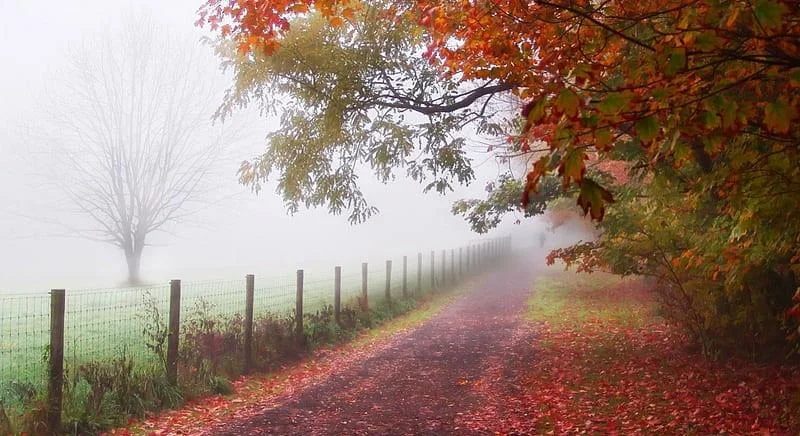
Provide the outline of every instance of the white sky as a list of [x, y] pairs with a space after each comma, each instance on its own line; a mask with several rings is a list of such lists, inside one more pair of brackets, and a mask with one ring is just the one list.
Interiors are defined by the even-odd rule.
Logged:
[[[61, 86], [56, 73], [66, 61], [66, 49], [107, 27], [114, 27], [122, 15], [134, 5], [175, 30], [201, 36], [202, 32], [194, 27], [195, 11], [202, 0], [138, 1], [134, 2], [105, 0], [0, 0], [3, 23], [0, 27], [0, 46], [3, 58], [0, 77], [0, 290], [44, 289], [54, 287], [113, 286], [125, 279], [125, 264], [120, 250], [112, 246], [83, 240], [47, 237], [38, 223], [15, 216], [20, 213], [30, 213], [29, 205], [47, 203], [49, 194], [32, 183], [31, 170], [15, 158], [25, 145], [20, 134], [21, 126], [45, 122], [34, 117], [37, 103], [48, 96], [44, 90]], [[296, 267], [316, 265], [354, 264], [363, 260], [381, 261], [388, 257], [462, 245], [479, 236], [470, 232], [465, 221], [450, 214], [451, 202], [458, 198], [483, 196], [484, 182], [498, 173], [492, 161], [478, 167], [478, 181], [446, 197], [435, 194], [422, 194], [420, 185], [406, 181], [385, 185], [364, 182], [364, 190], [371, 202], [380, 209], [380, 214], [364, 224], [351, 227], [344, 216], [332, 217], [324, 210], [303, 211], [293, 217], [287, 216], [280, 198], [269, 188], [257, 197], [236, 184], [236, 164], [233, 160], [226, 183], [242, 192], [237, 200], [226, 203], [225, 208], [198, 215], [193, 219], [201, 224], [176, 230], [177, 235], [156, 240], [159, 246], [146, 248], [143, 260], [143, 278], [153, 281], [180, 278], [187, 281], [214, 278], [238, 278], [249, 272], [291, 273]], [[252, 136], [242, 145], [246, 155], [236, 156], [240, 161], [263, 148], [263, 136], [271, 126], [267, 120], [260, 119]], [[489, 236], [497, 236], [505, 232], [498, 230]]]

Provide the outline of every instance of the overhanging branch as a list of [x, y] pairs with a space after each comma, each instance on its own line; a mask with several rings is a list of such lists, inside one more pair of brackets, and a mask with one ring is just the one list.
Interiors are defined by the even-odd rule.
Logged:
[[462, 99], [450, 104], [444, 105], [418, 104], [407, 102], [397, 101], [393, 102], [387, 101], [376, 101], [375, 105], [383, 107], [410, 110], [426, 115], [431, 115], [441, 113], [449, 113], [469, 106], [481, 97], [507, 91], [513, 89], [516, 85], [508, 84], [497, 84], [499, 85], [485, 86], [476, 89], [469, 93]]

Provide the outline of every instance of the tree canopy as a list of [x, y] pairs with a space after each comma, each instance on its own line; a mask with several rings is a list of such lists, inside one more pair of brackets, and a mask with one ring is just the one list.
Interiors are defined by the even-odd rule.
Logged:
[[[555, 252], [550, 256], [591, 268], [608, 267], [620, 273], [654, 275], [667, 284], [667, 298], [708, 348], [710, 334], [732, 338], [741, 333], [764, 346], [784, 327], [795, 331], [800, 312], [796, 290], [800, 281], [800, 130], [792, 128], [800, 115], [800, 4], [787, 0], [531, 0], [420, 0], [371, 3], [329, 0], [210, 0], [200, 9], [198, 24], [210, 26], [235, 54], [237, 73], [263, 61], [273, 71], [285, 68], [315, 81], [346, 80], [323, 89], [327, 105], [345, 101], [341, 114], [367, 107], [365, 122], [389, 121], [368, 133], [380, 136], [378, 151], [402, 150], [376, 162], [379, 175], [400, 163], [409, 164], [415, 140], [438, 144], [426, 150], [426, 171], [441, 178], [440, 188], [455, 174], [469, 174], [468, 163], [457, 151], [464, 139], [438, 140], [434, 133], [452, 135], [471, 121], [489, 132], [507, 136], [508, 152], [531, 159], [524, 177], [504, 180], [504, 189], [485, 200], [456, 204], [456, 212], [464, 213], [477, 230], [491, 228], [504, 200], [524, 209], [537, 198], [548, 174], [560, 178], [562, 195], [575, 196], [582, 211], [601, 223], [599, 240]], [[289, 109], [289, 117], [319, 117], [312, 125], [292, 119], [273, 139], [265, 156], [243, 166], [243, 181], [251, 183], [275, 167], [303, 180], [283, 186], [289, 194], [299, 185], [313, 192], [325, 179], [315, 179], [287, 164], [313, 161], [312, 167], [320, 167], [320, 154], [373, 150], [364, 139], [293, 136], [310, 144], [293, 151], [302, 155], [281, 159], [282, 139], [290, 126], [312, 132], [329, 125], [353, 135], [358, 127], [337, 117], [325, 124], [314, 106], [292, 91], [292, 101], [312, 110], [308, 116]], [[337, 48], [317, 45], [305, 49], [325, 58], [339, 73], [306, 70], [283, 57], [295, 52], [296, 42], [310, 34], [293, 30], [313, 22]], [[484, 109], [490, 96], [508, 91], [520, 100], [518, 123], [496, 124]], [[408, 110], [436, 118], [409, 128], [379, 113]], [[272, 80], [271, 74], [256, 74], [258, 87], [240, 77], [236, 90], [250, 94]], [[307, 202], [349, 207], [337, 190], [329, 190], [325, 198], [311, 196]], [[370, 54], [352, 62], [346, 56], [361, 47], [363, 35], [373, 35]], [[611, 177], [602, 162], [624, 162], [625, 177]]]

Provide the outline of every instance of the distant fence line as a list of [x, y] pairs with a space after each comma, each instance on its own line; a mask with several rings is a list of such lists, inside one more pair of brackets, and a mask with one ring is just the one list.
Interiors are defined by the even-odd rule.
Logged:
[[195, 282], [170, 281], [169, 285], [109, 290], [71, 291], [53, 288], [48, 294], [26, 295], [22, 294], [0, 295], [0, 387], [7, 383], [24, 381], [42, 386], [46, 380], [49, 428], [59, 428], [60, 422], [65, 362], [75, 365], [95, 359], [121, 355], [150, 355], [144, 340], [145, 330], [142, 314], [148, 307], [165, 316], [168, 329], [166, 344], [166, 372], [170, 383], [177, 384], [180, 331], [192, 304], [213, 306], [215, 315], [226, 317], [242, 315], [244, 350], [241, 357], [245, 373], [252, 368], [253, 321], [256, 313], [291, 313], [295, 322], [295, 335], [303, 338], [304, 315], [331, 305], [338, 323], [344, 303], [357, 303], [359, 310], [366, 310], [377, 303], [399, 297], [420, 296], [441, 286], [449, 286], [482, 270], [510, 252], [511, 241], [508, 236], [441, 251], [438, 260], [436, 250], [429, 253], [429, 265], [425, 265], [422, 252], [417, 253], [415, 265], [404, 255], [399, 266], [390, 260], [376, 267], [365, 262], [359, 271], [343, 273], [342, 266], [335, 266], [332, 276], [322, 277], [323, 272], [298, 269], [293, 279], [261, 284], [253, 273], [240, 280]]

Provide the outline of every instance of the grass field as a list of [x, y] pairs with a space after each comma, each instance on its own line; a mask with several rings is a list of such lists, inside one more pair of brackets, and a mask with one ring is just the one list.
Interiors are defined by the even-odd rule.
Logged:
[[[109, 359], [124, 354], [140, 361], [155, 360], [155, 355], [147, 348], [145, 330], [157, 312], [161, 322], [166, 323], [169, 304], [169, 283], [161, 285], [111, 289], [67, 290], [65, 329], [65, 364], [67, 368], [89, 361]], [[50, 295], [45, 292], [33, 293], [0, 293], [0, 401], [5, 396], [9, 382], [20, 382], [42, 388], [46, 381], [46, 359], [50, 333]], [[198, 302], [208, 303], [214, 315], [224, 319], [245, 311], [245, 278], [240, 279], [191, 282], [183, 282], [181, 288], [181, 323], [187, 323], [195, 313]], [[279, 276], [256, 275], [255, 284], [254, 317], [270, 314], [287, 314], [295, 310], [296, 290], [296, 273]], [[325, 270], [304, 270], [304, 313], [312, 313], [326, 305], [332, 305], [334, 298], [334, 278], [333, 267]], [[368, 291], [370, 307], [385, 299], [386, 277], [386, 263], [370, 264], [368, 275]], [[361, 264], [342, 268], [342, 304], [354, 304], [356, 296], [361, 294]], [[402, 287], [402, 259], [394, 261], [391, 273], [391, 294], [399, 297]], [[407, 288], [411, 293], [417, 290], [417, 271], [416, 258], [409, 257]], [[423, 263], [423, 291], [430, 289], [429, 263]], [[437, 275], [441, 273], [441, 263], [437, 262]]]

